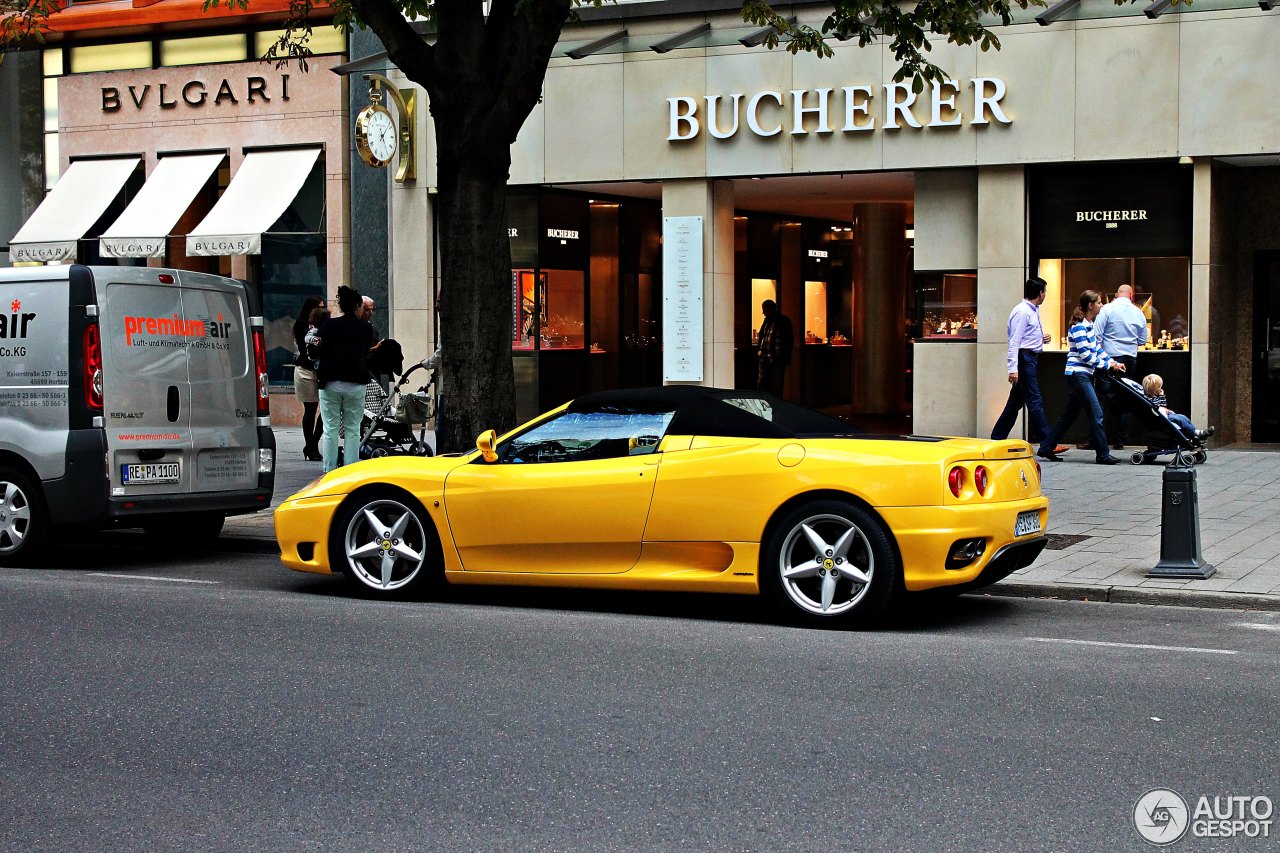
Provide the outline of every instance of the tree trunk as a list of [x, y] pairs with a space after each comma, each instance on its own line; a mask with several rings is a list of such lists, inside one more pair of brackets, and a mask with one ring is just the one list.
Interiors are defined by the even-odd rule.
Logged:
[[447, 132], [440, 124], [456, 122], [466, 104], [433, 105], [437, 128], [440, 186], [439, 205], [442, 277], [438, 306], [442, 357], [442, 404], [437, 426], [437, 448], [445, 453], [473, 449], [476, 436], [488, 428], [501, 433], [515, 425], [515, 397], [511, 342], [512, 304], [510, 246], [506, 228], [506, 186], [510, 160], [509, 147], [503, 139], [463, 146], [444, 146]]
[[378, 34], [398, 68], [427, 91], [437, 144], [441, 278], [437, 309], [440, 325], [442, 403], [437, 423], [437, 446], [444, 453], [471, 449], [476, 435], [490, 428], [502, 432], [515, 425], [515, 394], [511, 344], [512, 304], [510, 249], [506, 218], [506, 185], [510, 170], [510, 148], [529, 113], [539, 101], [548, 62], [570, 8], [570, 0], [491, 0], [487, 13], [479, 0], [433, 3], [437, 33], [435, 45], [426, 45], [401, 14], [405, 5], [397, 0], [349, 0], [361, 18]]

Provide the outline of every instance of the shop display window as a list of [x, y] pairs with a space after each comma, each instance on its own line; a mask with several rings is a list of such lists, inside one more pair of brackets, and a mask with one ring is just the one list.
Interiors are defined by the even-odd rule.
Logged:
[[1039, 274], [1047, 283], [1045, 302], [1040, 311], [1045, 332], [1051, 335], [1051, 343], [1046, 349], [1065, 350], [1070, 318], [1083, 290], [1095, 290], [1103, 295], [1104, 304], [1112, 300], [1120, 285], [1129, 284], [1134, 288], [1134, 303], [1147, 317], [1148, 337], [1146, 349], [1184, 351], [1190, 349], [1190, 259], [1186, 257], [1138, 257], [1134, 258], [1101, 258], [1041, 259], [1038, 266]]
[[827, 283], [819, 281], [805, 281], [804, 344], [824, 344], [828, 342], [827, 331], [827, 310], [828, 304]]
[[770, 279], [751, 279], [751, 314], [752, 318], [751, 341], [753, 345], [757, 342], [759, 331], [764, 321], [764, 317], [761, 305], [766, 300], [777, 301], [777, 281]]
[[539, 273], [529, 269], [514, 269], [512, 273], [513, 301], [513, 323], [512, 346], [514, 350], [535, 350], [534, 342], [545, 322], [545, 315], [540, 316], [538, 310], [539, 301], [545, 306], [546, 301], [545, 296], [539, 300], [540, 291], [545, 294], [547, 278], [545, 273]]
[[544, 272], [547, 278], [546, 292], [539, 309], [541, 317], [545, 317], [540, 336], [540, 349], [583, 349], [585, 341], [585, 276], [581, 271], [549, 270]]
[[915, 323], [918, 328], [917, 340], [977, 341], [977, 293], [976, 272], [966, 272], [922, 273], [916, 275]]
[[548, 350], [583, 349], [585, 345], [585, 275], [580, 271], [516, 269], [512, 273], [513, 295], [513, 327], [512, 350]]

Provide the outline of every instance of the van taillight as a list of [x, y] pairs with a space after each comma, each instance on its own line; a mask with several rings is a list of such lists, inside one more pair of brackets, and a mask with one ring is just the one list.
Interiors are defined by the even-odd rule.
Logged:
[[102, 352], [99, 327], [95, 321], [84, 327], [83, 339], [84, 375], [83, 379], [85, 404], [88, 408], [101, 410], [103, 406], [103, 385]]
[[269, 416], [269, 383], [264, 331], [260, 328], [253, 330], [253, 339], [255, 372], [257, 376], [257, 416]]

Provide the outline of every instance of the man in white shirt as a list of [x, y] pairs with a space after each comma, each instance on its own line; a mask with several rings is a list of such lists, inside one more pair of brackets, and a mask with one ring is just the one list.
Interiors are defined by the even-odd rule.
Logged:
[[[1051, 337], [1044, 333], [1039, 314], [1039, 306], [1044, 302], [1047, 285], [1043, 279], [1034, 276], [1025, 283], [1023, 300], [1015, 306], [1010, 315], [1007, 328], [1008, 336], [1007, 366], [1010, 391], [1006, 405], [993, 428], [991, 435], [992, 440], [1007, 439], [1017, 417], [1025, 404], [1028, 411], [1029, 440], [1037, 445], [1049, 432], [1037, 376], [1038, 356]], [[1060, 453], [1067, 448], [1063, 447], [1055, 451]]]
[[[1094, 324], [1094, 332], [1103, 350], [1112, 360], [1125, 365], [1125, 375], [1138, 376], [1136, 364], [1138, 349], [1148, 341], [1148, 331], [1146, 314], [1132, 302], [1134, 291], [1131, 285], [1123, 284], [1117, 289], [1114, 299], [1100, 310]], [[1129, 438], [1133, 419], [1132, 414], [1119, 412], [1108, 389], [1102, 389], [1107, 411], [1108, 434], [1117, 449], [1122, 449]], [[1109, 382], [1105, 378], [1099, 382]]]

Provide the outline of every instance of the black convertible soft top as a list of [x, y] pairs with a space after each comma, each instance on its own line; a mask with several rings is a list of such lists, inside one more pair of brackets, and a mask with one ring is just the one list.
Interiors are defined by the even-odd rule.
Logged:
[[861, 435], [864, 431], [841, 420], [803, 407], [763, 392], [723, 389], [701, 386], [666, 386], [596, 392], [574, 399], [567, 408], [573, 412], [624, 411], [649, 412], [676, 412], [666, 432], [671, 435], [719, 436], [753, 438], [782, 438]]

